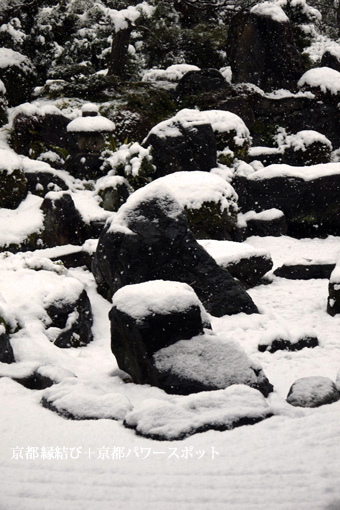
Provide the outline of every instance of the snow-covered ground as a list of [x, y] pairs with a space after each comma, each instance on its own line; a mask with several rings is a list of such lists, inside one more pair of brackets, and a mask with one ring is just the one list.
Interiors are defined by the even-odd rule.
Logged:
[[[272, 284], [259, 286], [249, 291], [262, 314], [212, 318], [212, 326], [216, 333], [239, 342], [250, 357], [261, 364], [275, 390], [266, 401], [275, 415], [255, 425], [222, 432], [212, 431], [196, 434], [180, 441], [158, 441], [140, 437], [132, 430], [124, 428], [121, 422], [108, 419], [74, 421], [66, 419], [42, 407], [40, 401], [45, 390], [29, 390], [7, 377], [0, 378], [1, 419], [0, 428], [0, 510], [44, 510], [141, 509], [197, 509], [336, 510], [340, 508], [340, 401], [314, 409], [306, 409], [290, 406], [284, 401], [290, 386], [298, 377], [325, 376], [335, 381], [340, 367], [340, 317], [326, 315], [328, 280], [293, 281], [274, 277]], [[173, 398], [159, 389], [123, 382], [111, 351], [108, 315], [110, 304], [97, 294], [92, 274], [83, 269], [70, 269], [62, 278], [77, 278], [87, 287], [94, 314], [94, 341], [84, 348], [58, 349], [47, 341], [40, 363], [52, 362], [76, 374], [82, 388], [81, 397], [75, 391], [73, 404], [89, 411], [99, 394], [110, 395], [118, 394], [136, 407], [153, 399], [165, 402]], [[270, 251], [274, 261], [274, 268], [286, 261], [305, 257], [337, 259], [340, 248], [340, 238], [298, 240], [283, 236], [279, 238], [248, 238], [247, 244]], [[15, 365], [0, 364], [1, 375], [15, 375], [15, 371], [28, 369], [44, 338], [33, 319], [26, 328], [27, 338], [17, 337], [12, 345], [23, 361]], [[293, 338], [299, 334], [315, 334], [319, 340], [319, 347], [294, 352], [282, 351], [259, 353], [257, 346], [262, 337], [272, 331]], [[16, 255], [1, 259], [0, 270], [2, 289], [9, 280], [14, 288], [28, 290], [24, 285], [32, 285], [28, 279], [20, 280], [34, 265], [34, 255], [26, 253], [25, 268]], [[28, 298], [20, 302], [25, 320], [32, 304]], [[41, 270], [50, 270], [47, 262]]]

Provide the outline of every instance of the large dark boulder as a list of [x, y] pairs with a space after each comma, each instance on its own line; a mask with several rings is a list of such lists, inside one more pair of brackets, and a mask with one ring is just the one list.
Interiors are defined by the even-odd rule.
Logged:
[[60, 245], [72, 244], [79, 245], [83, 244], [87, 237], [87, 227], [75, 205], [71, 195], [67, 192], [50, 192], [45, 198], [41, 206], [44, 216], [44, 230], [42, 236], [43, 242], [45, 247], [52, 247]]
[[188, 71], [180, 80], [176, 88], [176, 93], [180, 96], [198, 94], [196, 93], [220, 90], [225, 90], [227, 87], [227, 83], [225, 79], [221, 73], [217, 69], [209, 68], [208, 69], [194, 70]]
[[32, 63], [25, 55], [7, 48], [2, 47], [0, 50], [0, 77], [6, 88], [6, 97], [10, 106], [15, 106], [25, 102], [31, 98], [37, 79], [37, 75]]
[[233, 74], [233, 81], [237, 83], [244, 82], [250, 82], [266, 90], [281, 88], [295, 88], [297, 82], [304, 72], [305, 68], [303, 60], [295, 44], [289, 21], [278, 21], [272, 17], [265, 16], [258, 12], [242, 12], [235, 15], [232, 19], [228, 35], [227, 50]]
[[117, 360], [119, 368], [129, 374], [135, 383], [158, 386], [169, 393], [186, 394], [225, 388], [233, 384], [244, 384], [259, 389], [266, 397], [272, 389], [260, 366], [252, 362], [241, 348], [235, 342], [219, 337], [208, 331], [203, 334], [203, 327], [208, 325], [204, 309], [193, 290], [186, 284], [171, 281], [157, 280], [134, 285], [125, 286], [113, 296], [113, 307], [109, 315], [111, 323], [111, 348]]
[[218, 316], [242, 312], [249, 313], [257, 312], [257, 308], [249, 296], [233, 279], [227, 271], [219, 267], [212, 257], [198, 244], [189, 228], [184, 210], [171, 194], [168, 188], [155, 181], [132, 194], [127, 201], [105, 226], [100, 237], [93, 264], [93, 272], [100, 292], [109, 299], [121, 286], [159, 279], [183, 282], [191, 285], [209, 313]]
[[237, 177], [232, 184], [239, 196], [239, 204], [243, 211], [254, 210], [258, 212], [273, 208], [281, 210], [286, 217], [288, 228], [288, 234], [297, 237], [316, 237], [327, 234], [340, 235], [340, 206], [339, 202], [340, 184], [340, 163], [330, 163], [326, 165], [321, 164], [308, 167], [293, 167], [286, 165], [271, 165], [255, 172], [245, 177]]
[[196, 170], [209, 171], [216, 166], [216, 160], [217, 152], [215, 136], [212, 127], [210, 123], [204, 123], [201, 121], [184, 122], [175, 117], [168, 121], [164, 121], [153, 128], [143, 142], [144, 147], [152, 147], [153, 162], [156, 167], [155, 178], [179, 171], [191, 171]]

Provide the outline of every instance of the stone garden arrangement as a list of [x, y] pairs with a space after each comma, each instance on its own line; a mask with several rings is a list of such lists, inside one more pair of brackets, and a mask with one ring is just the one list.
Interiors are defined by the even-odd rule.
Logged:
[[[245, 7], [206, 5], [202, 11], [195, 2], [63, 2], [36, 2], [31, 6], [8, 0], [0, 8], [0, 396], [4, 417], [0, 439], [2, 478], [10, 481], [3, 492], [5, 508], [61, 508], [130, 508], [138, 497], [142, 508], [175, 508], [176, 501], [169, 501], [168, 475], [180, 492], [177, 508], [215, 508], [328, 509], [339, 509], [340, 315], [340, 43], [323, 29], [320, 11], [301, 0], [274, 0]], [[52, 490], [56, 483], [63, 483], [71, 475], [71, 485], [58, 496], [44, 494], [40, 484]], [[106, 498], [95, 487], [104, 469], [115, 481], [105, 481]], [[135, 480], [150, 486], [159, 472], [151, 501]], [[24, 473], [34, 463], [35, 474], [27, 483]], [[206, 483], [207, 499], [195, 488]], [[233, 473], [233, 483], [226, 487], [225, 477]], [[186, 488], [180, 485], [184, 474], [190, 480]], [[171, 465], [170, 458], [187, 463]]]

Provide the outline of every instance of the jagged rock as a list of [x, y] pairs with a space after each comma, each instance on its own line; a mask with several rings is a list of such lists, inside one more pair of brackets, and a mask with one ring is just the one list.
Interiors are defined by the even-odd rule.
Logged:
[[83, 244], [87, 237], [87, 230], [86, 226], [74, 204], [72, 197], [68, 192], [49, 192], [46, 196], [41, 206], [44, 216], [44, 229], [42, 237], [45, 247], [52, 247], [60, 245], [73, 244], [78, 245]]
[[243, 211], [253, 210], [258, 211], [274, 208], [281, 210], [287, 219], [288, 229], [288, 235], [303, 237], [318, 236], [328, 234], [340, 235], [340, 223], [339, 219], [340, 205], [338, 200], [340, 189], [340, 163], [329, 163], [325, 165], [321, 164], [308, 167], [294, 167], [286, 165], [272, 165], [254, 172], [245, 177], [241, 175], [231, 182], [239, 197], [239, 205]]
[[115, 212], [124, 204], [132, 191], [132, 189], [127, 180], [121, 176], [116, 175], [112, 176], [107, 176], [100, 179], [96, 183], [96, 190], [101, 200], [101, 205], [105, 210]]
[[290, 388], [287, 398], [287, 402], [293, 406], [302, 407], [310, 407], [312, 408], [333, 403], [340, 400], [340, 394], [336, 387], [335, 383], [327, 377], [315, 376], [299, 378]]
[[191, 285], [209, 313], [218, 316], [242, 312], [249, 313], [258, 312], [256, 307], [249, 296], [234, 280], [228, 272], [220, 267], [197, 242], [189, 229], [184, 210], [171, 194], [168, 188], [155, 181], [131, 195], [127, 201], [107, 223], [100, 237], [93, 264], [93, 272], [100, 292], [109, 299], [121, 286], [152, 280], [163, 279], [187, 283]]
[[180, 96], [196, 94], [200, 92], [205, 92], [219, 90], [223, 90], [227, 88], [227, 83], [225, 79], [221, 73], [217, 69], [207, 68], [209, 69], [193, 70], [187, 72], [180, 80], [176, 88], [176, 93]]
[[[242, 12], [235, 15], [232, 19], [228, 35], [227, 50], [233, 74], [233, 81], [237, 83], [244, 82], [250, 82], [266, 90], [283, 88], [294, 89], [298, 80], [304, 72], [305, 68], [303, 60], [295, 44], [288, 18], [284, 21], [278, 21], [273, 17], [265, 16], [253, 10], [247, 13]], [[281, 11], [284, 17], [286, 15]]]
[[339, 72], [340, 72], [340, 61], [338, 57], [330, 52], [331, 51], [325, 51], [321, 58], [320, 67], [327, 67], [335, 70]]
[[[0, 208], [16, 209], [25, 198], [28, 192], [28, 183], [25, 175], [22, 169], [19, 168], [15, 169], [10, 169], [2, 168], [2, 164], [0, 161]], [[6, 152], [0, 150], [0, 158], [2, 153]], [[7, 161], [6, 159], [3, 164], [5, 166]]]
[[228, 270], [233, 277], [238, 279], [242, 283], [245, 288], [250, 288], [258, 284], [266, 273], [271, 270], [273, 263], [269, 254], [266, 250], [256, 249], [245, 243], [227, 241], [203, 240], [198, 241], [204, 248], [216, 261], [220, 266]]
[[37, 77], [33, 64], [27, 57], [20, 53], [7, 48], [0, 48], [0, 80], [2, 80], [6, 88], [6, 94], [9, 106], [15, 106], [24, 102], [30, 99]]
[[54, 344], [62, 348], [77, 347], [86, 345], [93, 340], [92, 327], [93, 319], [91, 305], [87, 294], [84, 289], [75, 301], [67, 296], [63, 299], [49, 305], [46, 309], [46, 311], [52, 321], [48, 328], [58, 328]]
[[246, 222], [247, 228], [247, 236], [258, 236], [262, 237], [271, 236], [278, 237], [287, 233], [287, 221], [283, 212], [275, 208], [274, 208], [256, 213], [255, 211], [250, 211], [244, 214], [243, 217]]
[[113, 298], [113, 307], [110, 312], [111, 330], [111, 348], [117, 360], [119, 368], [128, 373], [136, 383], [155, 385], [170, 393], [187, 394], [195, 392], [220, 389], [235, 384], [244, 384], [257, 388], [267, 396], [272, 387], [259, 366], [253, 363], [236, 343], [222, 339], [212, 333], [203, 333], [203, 327], [208, 325], [204, 310], [196, 295], [188, 285], [179, 282], [151, 281], [140, 284], [127, 286], [117, 291]]
[[12, 347], [10, 343], [10, 339], [8, 334], [6, 331], [5, 327], [0, 323], [0, 362], [9, 364], [15, 362], [15, 359]]

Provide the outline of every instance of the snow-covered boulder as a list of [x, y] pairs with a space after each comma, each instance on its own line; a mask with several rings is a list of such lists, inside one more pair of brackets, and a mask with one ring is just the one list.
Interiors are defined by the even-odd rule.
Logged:
[[14, 106], [23, 103], [29, 99], [32, 93], [37, 76], [33, 64], [28, 57], [16, 51], [2, 47], [0, 50], [0, 79], [5, 85], [7, 94], [6, 94], [9, 105]]
[[220, 267], [197, 242], [189, 229], [184, 209], [171, 193], [170, 189], [157, 180], [132, 194], [124, 205], [107, 222], [101, 234], [93, 264], [93, 272], [101, 293], [110, 299], [119, 288], [125, 285], [160, 279], [183, 282], [192, 286], [209, 313], [218, 316], [240, 312], [251, 313], [258, 311], [249, 296], [234, 280], [228, 272]]
[[203, 247], [216, 261], [220, 266], [228, 270], [233, 277], [236, 278], [247, 288], [255, 286], [267, 272], [271, 270], [273, 263], [270, 255], [267, 250], [263, 249], [255, 248], [248, 244], [230, 241], [200, 240], [199, 242]]
[[128, 285], [117, 291], [113, 298], [113, 307], [110, 312], [111, 330], [111, 349], [117, 360], [119, 368], [130, 375], [134, 383], [149, 384], [160, 387], [169, 393], [186, 394], [202, 391], [221, 389], [234, 384], [245, 384], [256, 388], [267, 395], [272, 389], [260, 366], [250, 360], [236, 342], [225, 339], [203, 329], [210, 325], [203, 306], [190, 286], [178, 282], [157, 280], [135, 285]]
[[227, 87], [227, 82], [221, 73], [217, 69], [209, 68], [208, 69], [194, 70], [188, 71], [180, 80], [176, 88], [176, 92], [179, 96], [194, 95], [198, 93], [215, 91], [220, 90], [225, 90]]
[[279, 350], [298, 351], [307, 348], [313, 348], [319, 345], [318, 339], [313, 331], [304, 332], [299, 330], [295, 331], [290, 331], [285, 328], [281, 328], [276, 327], [275, 329], [270, 329], [263, 334], [259, 340], [258, 349], [261, 352], [268, 352], [273, 353]]
[[275, 269], [274, 274], [279, 277], [283, 278], [304, 280], [315, 279], [329, 279], [335, 267], [335, 261], [330, 258], [325, 257], [323, 258], [318, 257], [314, 258], [299, 258], [286, 261], [283, 265]]
[[204, 332], [202, 327], [210, 325], [203, 307], [193, 289], [188, 284], [171, 281], [156, 280], [123, 287], [114, 294], [112, 308], [109, 315], [111, 324], [111, 349], [117, 360], [119, 368], [128, 373], [136, 383], [159, 385], [159, 380], [152, 356], [155, 352], [180, 340], [189, 339]]
[[243, 385], [235, 385], [225, 389], [207, 393], [207, 392], [174, 398], [166, 401], [159, 399], [149, 399], [141, 403], [125, 416], [124, 425], [128, 428], [135, 429], [137, 434], [154, 440], [180, 440], [197, 433], [209, 430], [229, 430], [242, 425], [254, 424], [273, 415], [272, 411], [263, 397], [258, 391]]
[[276, 208], [272, 208], [261, 212], [249, 211], [243, 215], [243, 219], [246, 223], [246, 228], [247, 236], [262, 236], [260, 237], [272, 236], [276, 237], [287, 234], [287, 221], [283, 212]]
[[231, 239], [236, 227], [238, 206], [237, 203], [238, 197], [233, 188], [226, 180], [219, 176], [207, 172], [195, 171], [190, 172], [175, 172], [159, 179], [159, 182], [165, 184], [171, 191], [171, 192], [185, 210], [190, 228], [196, 238], [207, 239]]
[[266, 90], [295, 87], [297, 81], [305, 70], [303, 60], [295, 44], [288, 17], [276, 2], [264, 2], [253, 7], [250, 12], [238, 13], [233, 17], [228, 35], [228, 41], [227, 45], [233, 76], [233, 81], [237, 83], [250, 82]]
[[332, 143], [322, 134], [313, 130], [304, 130], [292, 135], [287, 136], [284, 143], [284, 149], [283, 162], [294, 166], [311, 165], [330, 162], [332, 149]]
[[311, 376], [309, 377], [304, 377], [296, 380], [290, 389], [287, 398], [287, 402], [292, 405], [298, 407], [317, 407], [328, 404], [331, 404], [340, 400], [340, 394], [336, 387], [335, 383], [327, 377], [315, 376]]
[[23, 362], [19, 363], [13, 364], [8, 367], [1, 366], [0, 371], [0, 377], [9, 377], [14, 381], [29, 389], [42, 390], [59, 383], [65, 378], [76, 377], [74, 373], [58, 365], [40, 365], [36, 363], [28, 362]]
[[132, 190], [128, 182], [125, 177], [116, 175], [111, 176], [105, 176], [101, 178], [96, 181], [95, 189], [97, 193], [101, 200], [100, 204], [105, 210], [115, 212], [123, 205], [129, 196], [131, 194]]
[[132, 404], [125, 396], [119, 393], [109, 392], [105, 391], [101, 386], [74, 378], [66, 378], [61, 382], [45, 390], [42, 397], [42, 405], [51, 410], [66, 418], [75, 420], [94, 419], [105, 419], [120, 420], [124, 419], [125, 415], [132, 410]]
[[306, 73], [305, 72], [298, 82], [298, 86], [303, 89], [311, 90], [322, 95], [326, 95], [330, 98], [334, 98], [337, 102], [339, 100], [340, 90], [340, 72], [330, 68], [326, 67], [319, 67], [308, 70]]
[[246, 176], [239, 176], [232, 183], [239, 197], [239, 205], [242, 211], [254, 211], [259, 212], [273, 208], [281, 210], [285, 215], [288, 225], [288, 234], [304, 237], [315, 235], [333, 234], [337, 235], [340, 231], [340, 223], [339, 218], [340, 206], [338, 198], [340, 191], [340, 163], [328, 163], [301, 167], [276, 164], [255, 171]]

